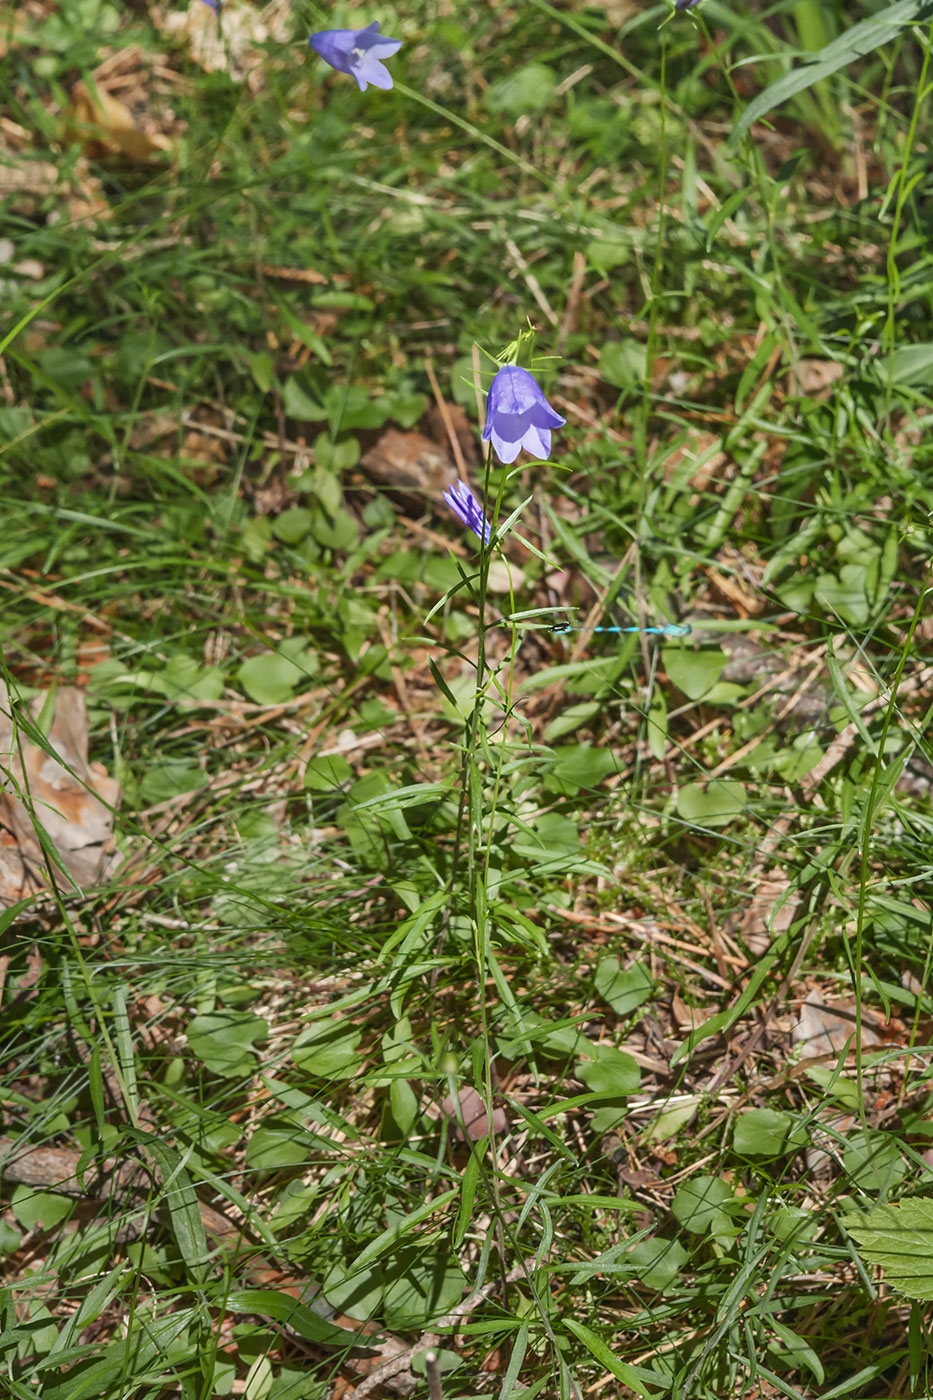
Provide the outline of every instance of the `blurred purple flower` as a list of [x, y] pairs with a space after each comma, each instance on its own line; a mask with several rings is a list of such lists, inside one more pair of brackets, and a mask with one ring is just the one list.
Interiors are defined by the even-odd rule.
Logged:
[[674, 6], [676, 10], [681, 11], [692, 9], [695, 5], [699, 3], [699, 0], [674, 0]]
[[217, 14], [219, 5], [219, 0], [203, 0], [203, 2]]
[[484, 441], [490, 441], [501, 462], [507, 464], [513, 462], [522, 448], [540, 459], [547, 460], [551, 449], [551, 430], [562, 426], [566, 420], [551, 407], [532, 375], [527, 370], [514, 366], [505, 366], [498, 371], [489, 390], [486, 408], [486, 423], [482, 436]]
[[492, 533], [492, 528], [485, 518], [483, 511], [466, 484], [459, 480], [443, 492], [443, 498], [459, 520], [475, 534], [484, 545], [489, 543]]
[[338, 71], [352, 76], [358, 83], [361, 90], [365, 91], [369, 83], [381, 89], [391, 89], [393, 85], [392, 77], [381, 60], [395, 54], [403, 41], [380, 35], [378, 20], [361, 30], [339, 29], [318, 32], [310, 36], [309, 44], [328, 64]]

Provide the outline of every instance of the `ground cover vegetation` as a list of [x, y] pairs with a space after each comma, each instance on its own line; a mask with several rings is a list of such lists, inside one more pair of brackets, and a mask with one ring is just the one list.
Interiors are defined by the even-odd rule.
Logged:
[[[457, 0], [328, 12], [308, 4], [23, 2], [0, 7], [2, 764], [0, 855], [2, 1038], [0, 1391], [15, 1397], [285, 1397], [904, 1396], [929, 1394], [931, 1265], [930, 890], [930, 333], [929, 16], [921, 2], [635, 5]], [[535, 423], [508, 421], [528, 383], [509, 371], [482, 438], [492, 377], [507, 363], [533, 375]], [[374, 24], [359, 53], [326, 31]]]

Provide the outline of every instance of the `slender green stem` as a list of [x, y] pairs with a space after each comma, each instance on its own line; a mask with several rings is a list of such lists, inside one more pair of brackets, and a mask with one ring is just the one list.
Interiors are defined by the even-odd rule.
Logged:
[[871, 839], [875, 815], [879, 807], [879, 793], [887, 738], [896, 708], [899, 687], [914, 635], [921, 619], [930, 591], [926, 583], [921, 590], [891, 684], [889, 697], [885, 712], [868, 796], [863, 810], [860, 837], [860, 856], [859, 887], [854, 948], [854, 958], [856, 1009], [855, 1047], [856, 1055], [856, 1078], [859, 1112], [862, 1129], [867, 1135], [868, 1129], [863, 1090], [863, 1061], [862, 1028], [863, 1021], [862, 976], [863, 945], [870, 869]]
[[[893, 356], [896, 346], [896, 305], [900, 295], [901, 282], [897, 258], [897, 250], [902, 216], [906, 201], [916, 182], [908, 178], [911, 158], [918, 127], [920, 111], [929, 93], [928, 78], [933, 40], [933, 23], [931, 23], [924, 46], [921, 72], [897, 180], [895, 205], [886, 257], [887, 312], [883, 338], [889, 357]], [[890, 428], [892, 376], [888, 373], [886, 388], [886, 417]]]
[[650, 407], [652, 366], [656, 347], [665, 232], [665, 200], [668, 164], [665, 79], [666, 75], [667, 37], [665, 29], [661, 36], [661, 64], [660, 87], [662, 98], [659, 109], [661, 126], [660, 155], [658, 178], [658, 203], [657, 230], [650, 286], [651, 299], [648, 309], [648, 332], [646, 345], [644, 379], [640, 419], [634, 435], [634, 444], [641, 484], [642, 514], [649, 487], [647, 476], [647, 448]]

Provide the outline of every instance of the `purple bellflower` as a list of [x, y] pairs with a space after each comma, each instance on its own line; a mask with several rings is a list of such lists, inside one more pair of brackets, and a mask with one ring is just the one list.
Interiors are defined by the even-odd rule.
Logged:
[[482, 436], [484, 441], [490, 441], [500, 461], [505, 464], [513, 462], [522, 448], [543, 461], [549, 458], [551, 447], [551, 430], [563, 426], [566, 420], [551, 407], [531, 373], [514, 365], [507, 365], [498, 371], [489, 389], [486, 408], [486, 423]]
[[361, 91], [365, 91], [369, 83], [385, 91], [394, 87], [391, 75], [381, 60], [395, 54], [403, 41], [381, 35], [378, 21], [362, 29], [335, 29], [312, 34], [309, 39], [310, 46], [335, 70], [352, 76], [358, 83]]
[[443, 498], [459, 520], [475, 534], [484, 545], [489, 543], [493, 531], [479, 504], [466, 484], [458, 480], [443, 493]]

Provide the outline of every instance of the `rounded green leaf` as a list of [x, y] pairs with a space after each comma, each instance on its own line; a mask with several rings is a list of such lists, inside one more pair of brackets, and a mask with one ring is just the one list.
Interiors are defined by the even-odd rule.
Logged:
[[640, 1070], [634, 1058], [627, 1053], [610, 1046], [593, 1046], [591, 1052], [595, 1057], [591, 1060], [577, 1062], [575, 1074], [594, 1093], [610, 1098], [622, 1097], [637, 1091], [640, 1084]]
[[714, 827], [726, 824], [741, 814], [746, 804], [745, 785], [734, 779], [715, 779], [706, 784], [688, 783], [679, 790], [677, 798], [677, 813], [687, 823], [702, 827]]
[[689, 1231], [696, 1234], [715, 1234], [730, 1232], [732, 1223], [730, 1216], [721, 1209], [724, 1203], [733, 1199], [733, 1192], [726, 1182], [716, 1176], [702, 1175], [690, 1179], [681, 1185], [675, 1195], [671, 1208], [676, 1219]]
[[289, 1128], [260, 1127], [249, 1138], [246, 1148], [246, 1164], [252, 1169], [268, 1171], [283, 1170], [301, 1166], [309, 1162], [315, 1147], [314, 1139], [297, 1127]]
[[612, 1008], [618, 1016], [628, 1016], [652, 995], [654, 983], [649, 970], [645, 964], [637, 961], [628, 969], [622, 970], [616, 957], [610, 956], [600, 959], [594, 975], [594, 984], [598, 993]]
[[706, 648], [695, 650], [682, 647], [665, 647], [663, 651], [664, 666], [670, 680], [689, 700], [697, 700], [709, 692], [720, 678], [727, 661], [726, 654], [719, 648]]
[[292, 1057], [297, 1066], [308, 1073], [321, 1078], [344, 1078], [356, 1072], [359, 1067], [362, 1057], [359, 1050], [360, 1032], [352, 1023], [340, 1022], [319, 1024], [300, 1035], [292, 1051]]
[[75, 1202], [62, 1195], [42, 1191], [22, 1183], [14, 1188], [11, 1199], [12, 1212], [19, 1224], [28, 1230], [39, 1228], [49, 1230], [71, 1215]]
[[626, 1263], [634, 1265], [641, 1282], [645, 1286], [663, 1293], [679, 1275], [690, 1256], [678, 1241], [659, 1238], [640, 1240], [625, 1256]]
[[187, 1028], [188, 1044], [192, 1052], [212, 1072], [224, 1077], [234, 1077], [251, 1074], [255, 1067], [253, 1043], [268, 1038], [268, 1025], [264, 1019], [250, 1012], [226, 1009], [193, 1017]]
[[524, 114], [542, 110], [549, 102], [557, 83], [557, 77], [552, 69], [542, 63], [530, 63], [492, 84], [485, 94], [484, 101], [488, 110], [493, 113], [503, 113], [514, 118]]
[[320, 756], [309, 761], [304, 776], [304, 787], [310, 791], [328, 792], [344, 788], [352, 778], [353, 772], [346, 758], [339, 754]]
[[733, 1134], [733, 1148], [742, 1156], [774, 1158], [797, 1151], [807, 1145], [807, 1131], [789, 1114], [763, 1108], [747, 1110], [736, 1118]]
[[307, 509], [302, 507], [292, 507], [281, 514], [272, 523], [272, 533], [277, 539], [286, 544], [293, 545], [298, 544], [310, 531], [312, 520], [311, 512]]

